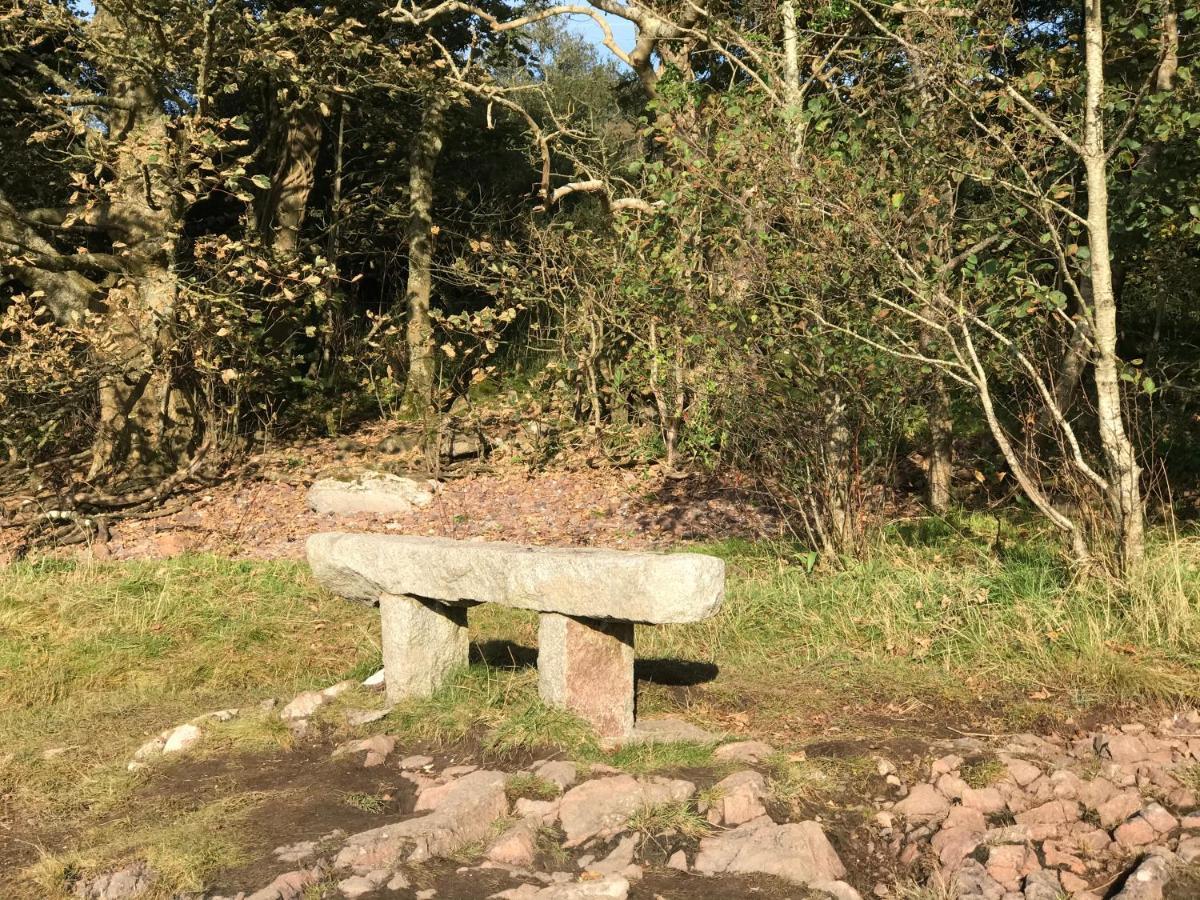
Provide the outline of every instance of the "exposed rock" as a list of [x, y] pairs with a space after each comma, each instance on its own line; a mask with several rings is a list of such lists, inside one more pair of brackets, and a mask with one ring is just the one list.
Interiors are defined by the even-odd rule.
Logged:
[[395, 747], [395, 738], [387, 735], [376, 735], [369, 738], [349, 742], [338, 747], [334, 752], [335, 756], [347, 754], [366, 753], [363, 764], [367, 768], [378, 766], [382, 764]]
[[1101, 824], [1106, 828], [1113, 828], [1126, 820], [1142, 808], [1142, 798], [1137, 791], [1130, 790], [1122, 792], [1111, 797], [1099, 805], [1097, 809]]
[[637, 721], [628, 739], [633, 742], [669, 743], [682, 742], [713, 744], [721, 739], [721, 735], [706, 730], [694, 724], [678, 718], [667, 717], [665, 718], [645, 719]]
[[1080, 811], [1079, 806], [1075, 801], [1053, 800], [1014, 816], [1015, 821], [1019, 824], [1029, 826], [1041, 824], [1061, 824], [1079, 820]]
[[280, 862], [291, 863], [301, 862], [315, 855], [318, 842], [310, 840], [275, 848], [273, 854]]
[[367, 472], [352, 480], [322, 479], [315, 481], [309, 490], [307, 500], [309, 508], [320, 514], [345, 515], [369, 514], [392, 515], [407, 513], [430, 504], [434, 498], [438, 483], [427, 480], [419, 480], [383, 473]]
[[73, 889], [74, 896], [83, 900], [124, 900], [137, 897], [150, 889], [154, 880], [151, 872], [143, 863], [137, 862], [111, 873], [101, 875], [87, 881], [78, 882]]
[[627, 775], [589, 780], [571, 789], [560, 799], [559, 818], [566, 837], [565, 848], [574, 847], [595, 836], [605, 837], [614, 834], [622, 828], [634, 812], [641, 807], [685, 800], [694, 793], [694, 785], [687, 781], [658, 778], [639, 780]]
[[1132, 818], [1115, 829], [1114, 838], [1119, 845], [1128, 850], [1132, 850], [1149, 845], [1157, 839], [1158, 835], [1154, 828], [1143, 818], [1139, 815]]
[[992, 815], [1003, 811], [1006, 805], [1004, 799], [999, 790], [994, 787], [975, 789], [968, 786], [962, 793], [961, 802], [964, 807], [974, 809], [985, 815]]
[[586, 867], [588, 871], [604, 875], [619, 875], [632, 865], [636, 851], [641, 840], [639, 835], [626, 835], [619, 840], [617, 844], [604, 859], [593, 863]]
[[380, 720], [386, 717], [391, 712], [392, 706], [375, 709], [349, 710], [345, 713], [346, 722], [349, 726], [355, 728], [364, 726]]
[[1170, 875], [1171, 855], [1165, 852], [1156, 852], [1148, 855], [1126, 879], [1120, 891], [1114, 896], [1112, 900], [1162, 900], [1163, 892]]
[[994, 847], [990, 850], [986, 866], [987, 874], [1008, 891], [1019, 891], [1025, 877], [1040, 868], [1036, 853], [1025, 844], [1005, 844]]
[[712, 792], [715, 798], [707, 812], [708, 821], [713, 824], [735, 827], [765, 815], [766, 811], [763, 801], [768, 795], [766, 781], [762, 773], [750, 770], [732, 774], [714, 785]]
[[908, 796], [897, 803], [893, 809], [895, 813], [905, 816], [910, 822], [923, 823], [940, 820], [949, 812], [950, 804], [947, 798], [932, 785], [925, 783], [919, 783], [913, 787]]
[[775, 749], [768, 744], [761, 741], [751, 740], [731, 743], [720, 746], [715, 749], [713, 755], [717, 760], [754, 764], [762, 762], [769, 758], [775, 753]]
[[434, 761], [432, 757], [424, 755], [411, 755], [400, 761], [399, 768], [403, 770], [412, 770], [421, 769], [432, 764]]
[[824, 893], [837, 900], [862, 900], [861, 894], [845, 881], [825, 881], [811, 883], [810, 888]]
[[509, 828], [495, 840], [487, 850], [485, 855], [490, 861], [517, 867], [527, 867], [532, 865], [537, 852], [536, 839], [536, 830], [526, 819]]
[[382, 689], [385, 683], [385, 677], [386, 673], [385, 669], [381, 668], [361, 682], [361, 686], [373, 689]]
[[162, 750], [163, 755], [185, 751], [196, 744], [202, 738], [202, 732], [198, 727], [192, 724], [183, 724], [173, 729], [166, 735]]
[[689, 868], [686, 853], [682, 850], [678, 850], [671, 855], [667, 861], [667, 867], [673, 869], [684, 872], [689, 871]]
[[613, 876], [606, 879], [573, 883], [553, 884], [540, 889], [533, 885], [526, 885], [491, 895], [498, 900], [627, 900], [629, 889], [629, 880], [619, 876]]
[[551, 824], [557, 820], [561, 801], [560, 799], [544, 801], [535, 800], [528, 798], [521, 798], [516, 801], [514, 812], [518, 817], [538, 822], [542, 824]]
[[245, 900], [300, 900], [310, 886], [317, 884], [323, 876], [324, 872], [319, 866], [285, 873], [278, 876], [268, 885], [245, 898]]
[[693, 868], [704, 874], [731, 873], [774, 875], [799, 884], [838, 881], [845, 875], [845, 869], [819, 824], [812, 821], [777, 825], [765, 816], [737, 828], [702, 840]]
[[380, 827], [351, 836], [334, 860], [337, 868], [349, 868], [360, 875], [375, 869], [392, 867], [403, 858], [416, 862], [430, 858], [448, 856], [467, 844], [486, 839], [491, 829], [491, 824], [506, 813], [505, 775], [499, 772], [483, 770], [467, 775], [455, 782], [452, 789], [433, 812], [427, 815]]
[[286, 721], [294, 721], [308, 718], [329, 700], [322, 691], [306, 691], [299, 694], [280, 711], [279, 717]]
[[1023, 895], [1026, 900], [1061, 900], [1061, 887], [1056, 874], [1045, 870], [1037, 870], [1029, 874], [1025, 879]]
[[576, 765], [572, 762], [560, 760], [543, 762], [534, 769], [535, 773], [539, 778], [557, 785], [562, 791], [570, 787], [576, 782], [578, 775]]

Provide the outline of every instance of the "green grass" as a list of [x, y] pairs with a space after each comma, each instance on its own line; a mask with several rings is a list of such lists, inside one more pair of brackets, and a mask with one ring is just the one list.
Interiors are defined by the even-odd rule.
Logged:
[[36, 822], [37, 829], [23, 829], [35, 845], [50, 835], [57, 849], [40, 867], [41, 884], [52, 887], [59, 858], [79, 872], [119, 859], [132, 847], [147, 847], [161, 863], [165, 881], [182, 887], [196, 882], [216, 859], [235, 860], [231, 828], [205, 830], [209, 808], [181, 811], [145, 802], [137, 811], [137, 823], [126, 820], [125, 803], [155, 772], [129, 773], [124, 766], [139, 745], [159, 731], [204, 713], [230, 706], [248, 707], [241, 717], [225, 724], [207, 726], [194, 755], [287, 747], [292, 737], [277, 719], [253, 707], [269, 696], [287, 700], [296, 692], [370, 670], [378, 662], [377, 617], [372, 611], [316, 591], [298, 564], [232, 562], [202, 555], [161, 562], [73, 565], [69, 563], [19, 564], [0, 571], [0, 815], [17, 823]]

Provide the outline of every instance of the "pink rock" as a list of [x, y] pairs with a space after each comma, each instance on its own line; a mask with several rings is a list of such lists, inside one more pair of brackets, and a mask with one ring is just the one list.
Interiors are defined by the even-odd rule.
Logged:
[[767, 814], [763, 801], [768, 793], [765, 778], [761, 773], [749, 770], [732, 774], [715, 785], [714, 792], [716, 798], [708, 811], [709, 821], [715, 824], [735, 827]]
[[1090, 809], [1096, 809], [1116, 794], [1116, 787], [1105, 778], [1095, 778], [1082, 784], [1077, 799]]
[[952, 875], [958, 868], [964, 859], [978, 847], [984, 835], [983, 829], [977, 829], [969, 827], [942, 828], [932, 839], [931, 847], [938, 855], [944, 875]]
[[925, 783], [917, 783], [910, 792], [908, 796], [895, 805], [894, 812], [904, 816], [911, 822], [924, 823], [941, 820], [950, 810], [949, 800], [932, 785]]
[[1031, 826], [1041, 824], [1059, 824], [1072, 822], [1078, 820], [1080, 815], [1079, 804], [1073, 801], [1063, 800], [1054, 800], [1019, 814], [1014, 817], [1018, 824]]
[[958, 770], [963, 763], [963, 758], [954, 754], [950, 754], [939, 759], [933, 762], [931, 766], [931, 775], [935, 778], [941, 775], [947, 774]]
[[1099, 806], [1097, 810], [1102, 825], [1106, 828], [1114, 828], [1142, 808], [1142, 799], [1139, 793], [1135, 791], [1125, 791], [1114, 796]]
[[519, 867], [528, 867], [532, 865], [537, 851], [535, 830], [528, 821], [521, 821], [504, 832], [491, 844], [486, 853], [487, 859], [501, 864]]
[[1150, 754], [1143, 740], [1135, 735], [1122, 734], [1118, 735], [1097, 735], [1093, 742], [1098, 756], [1123, 764], [1138, 763], [1147, 760]]
[[984, 815], [979, 811], [969, 807], [957, 806], [952, 809], [942, 824], [942, 829], [959, 828], [968, 828], [983, 833], [987, 827]]
[[1134, 849], [1148, 845], [1155, 841], [1157, 837], [1157, 833], [1147, 821], [1138, 815], [1117, 827], [1114, 833], [1114, 838], [1119, 845], [1128, 850]]
[[1069, 800], [1081, 800], [1086, 791], [1085, 785], [1076, 774], [1068, 770], [1061, 770], [1053, 773], [1049, 776], [1049, 782], [1053, 796], [1058, 799]]
[[1010, 774], [1017, 785], [1024, 787], [1042, 775], [1041, 770], [1036, 766], [1017, 758], [1004, 759]]
[[1043, 855], [1046, 866], [1053, 868], [1065, 868], [1078, 875], [1084, 875], [1087, 870], [1086, 866], [1080, 858], [1066, 851], [1058, 841], [1046, 841], [1043, 846]]
[[990, 851], [986, 868], [988, 875], [1009, 891], [1019, 891], [1024, 877], [1039, 868], [1036, 853], [1024, 845], [1007, 844], [994, 847]]
[[1144, 819], [1160, 834], [1165, 834], [1169, 833], [1179, 826], [1179, 820], [1158, 803], [1150, 803], [1139, 815]]
[[959, 799], [968, 787], [967, 783], [961, 778], [950, 774], [943, 774], [938, 779], [936, 783], [936, 787], [942, 794], [951, 799]]
[[1089, 886], [1088, 881], [1069, 871], [1064, 871], [1059, 872], [1059, 877], [1063, 890], [1072, 895], [1078, 894], [1087, 890]]
[[1005, 802], [999, 790], [994, 787], [987, 787], [979, 789], [968, 787], [962, 792], [961, 803], [965, 807], [977, 810], [986, 816], [998, 813], [1005, 809]]
[[720, 746], [713, 753], [714, 758], [724, 761], [729, 761], [750, 764], [755, 764], [763, 761], [775, 754], [775, 748], [763, 742], [750, 740], [731, 743]]

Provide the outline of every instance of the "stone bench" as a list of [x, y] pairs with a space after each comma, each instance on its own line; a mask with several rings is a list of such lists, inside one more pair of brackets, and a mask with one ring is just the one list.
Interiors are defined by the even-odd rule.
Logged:
[[631, 735], [634, 721], [634, 623], [658, 624], [696, 622], [716, 613], [724, 595], [724, 562], [702, 554], [667, 554], [567, 548], [539, 548], [512, 544], [373, 534], [321, 533], [308, 538], [307, 557], [317, 580], [336, 595], [380, 605], [385, 676], [389, 701], [432, 694], [452, 671], [468, 663], [467, 609], [474, 604], [491, 603], [539, 612], [539, 692], [548, 705], [569, 710], [589, 722], [603, 738], [622, 738]]

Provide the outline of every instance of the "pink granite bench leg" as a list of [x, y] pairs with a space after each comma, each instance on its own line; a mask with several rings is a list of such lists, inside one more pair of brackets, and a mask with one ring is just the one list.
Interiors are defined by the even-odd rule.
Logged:
[[553, 613], [540, 614], [538, 662], [540, 695], [547, 705], [568, 710], [588, 722], [602, 738], [626, 738], [632, 733], [634, 721], [634, 624], [629, 622], [570, 617]]

